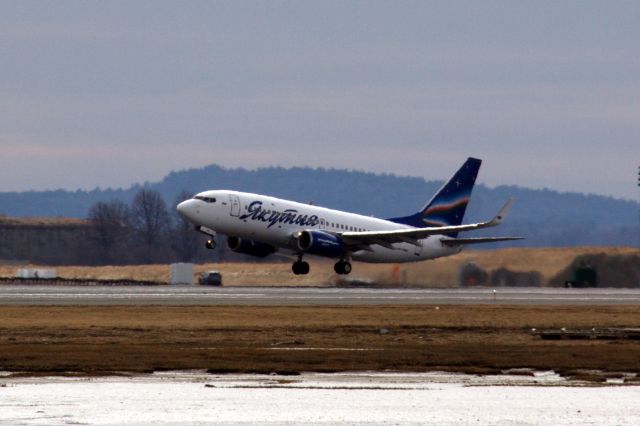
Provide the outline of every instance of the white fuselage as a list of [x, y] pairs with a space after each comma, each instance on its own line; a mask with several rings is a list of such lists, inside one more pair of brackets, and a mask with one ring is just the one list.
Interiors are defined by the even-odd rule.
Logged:
[[[385, 220], [257, 194], [223, 190], [213, 190], [200, 193], [195, 198], [181, 203], [179, 208], [181, 213], [196, 225], [207, 228], [218, 233], [269, 244], [282, 250], [295, 252], [295, 235], [301, 230], [320, 230], [337, 234], [348, 232], [383, 231], [412, 228], [412, 227]], [[417, 241], [417, 244], [405, 243], [393, 243], [390, 248], [373, 244], [366, 250], [355, 251], [349, 256], [355, 260], [380, 263], [387, 262], [412, 262], [456, 254], [461, 251], [461, 246], [450, 247], [442, 244], [441, 240], [450, 238], [442, 235], [433, 235]]]

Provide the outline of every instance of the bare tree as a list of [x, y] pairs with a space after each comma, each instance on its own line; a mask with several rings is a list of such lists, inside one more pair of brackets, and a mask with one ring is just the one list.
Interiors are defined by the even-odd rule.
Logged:
[[128, 241], [130, 230], [129, 224], [130, 216], [129, 208], [121, 201], [117, 200], [113, 200], [108, 202], [98, 202], [91, 207], [88, 214], [88, 220], [92, 222], [93, 226], [92, 238], [96, 243], [99, 256], [99, 263], [107, 264], [114, 262], [117, 258], [121, 264], [127, 256], [121, 255], [123, 249]]
[[170, 228], [170, 218], [164, 201], [159, 192], [148, 188], [142, 188], [135, 194], [131, 207], [131, 220], [132, 226], [137, 236], [145, 246], [143, 256], [145, 261], [158, 260], [167, 256], [167, 235]]
[[[198, 233], [194, 228], [193, 224], [186, 219], [174, 209], [173, 212], [174, 222], [172, 230], [172, 246], [179, 260], [183, 262], [194, 262], [198, 252], [198, 248], [201, 244], [202, 237], [200, 239]], [[185, 200], [192, 198], [193, 194], [183, 190], [176, 199], [175, 204], [176, 205]]]

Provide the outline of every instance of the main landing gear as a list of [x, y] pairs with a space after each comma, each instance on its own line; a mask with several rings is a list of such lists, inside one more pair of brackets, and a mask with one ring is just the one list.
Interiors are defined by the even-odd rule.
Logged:
[[310, 267], [308, 263], [304, 261], [302, 261], [302, 257], [300, 256], [297, 261], [292, 264], [292, 270], [295, 275], [305, 275], [309, 273], [310, 269]]
[[[292, 270], [295, 275], [305, 275], [309, 273], [310, 267], [308, 263], [302, 260], [302, 256], [300, 256], [297, 261], [292, 264]], [[352, 269], [352, 266], [350, 262], [345, 260], [341, 260], [334, 265], [334, 269], [336, 273], [342, 275], [346, 275], [350, 273]]]
[[350, 273], [352, 269], [351, 263], [345, 260], [341, 260], [334, 265], [334, 269], [336, 273], [342, 275], [346, 275]]

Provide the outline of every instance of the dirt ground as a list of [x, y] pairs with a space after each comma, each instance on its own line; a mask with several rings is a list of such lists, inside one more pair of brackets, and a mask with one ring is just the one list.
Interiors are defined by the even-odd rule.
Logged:
[[41, 307], [3, 307], [0, 311], [0, 370], [32, 374], [49, 373], [111, 374], [122, 372], [145, 372], [179, 369], [204, 369], [214, 372], [276, 372], [294, 374], [303, 371], [327, 372], [368, 370], [415, 371], [445, 370], [478, 373], [497, 372], [513, 368], [551, 369], [568, 376], [600, 380], [605, 376], [594, 376], [587, 370], [598, 369], [612, 376], [621, 372], [640, 372], [640, 340], [543, 340], [531, 333], [531, 329], [560, 328], [640, 327], [640, 310], [631, 306], [493, 306], [270, 307], [181, 307], [177, 306]]
[[[390, 264], [370, 264], [354, 262], [350, 279], [383, 283], [390, 286], [401, 286], [406, 285], [410, 287], [458, 287], [458, 273], [464, 262], [473, 262], [488, 272], [503, 267], [516, 272], [538, 271], [544, 283], [564, 269], [579, 255], [601, 253], [612, 255], [640, 254], [640, 249], [619, 247], [577, 247], [575, 248], [518, 248], [491, 250], [467, 250], [457, 255], [423, 262], [396, 265]], [[233, 263], [196, 265], [195, 270], [196, 274], [208, 270], [218, 270], [222, 272], [225, 285], [282, 285], [305, 286], [326, 286], [339, 285], [338, 277], [333, 270], [333, 262], [312, 257], [309, 260], [311, 264], [311, 274], [304, 276], [292, 275], [289, 263]], [[115, 266], [93, 267], [67, 266], [55, 267], [59, 276], [67, 278], [87, 278], [147, 280], [169, 282], [170, 270], [168, 265], [135, 265], [133, 266]], [[10, 277], [15, 275], [17, 268], [27, 265], [0, 265], [0, 276]]]

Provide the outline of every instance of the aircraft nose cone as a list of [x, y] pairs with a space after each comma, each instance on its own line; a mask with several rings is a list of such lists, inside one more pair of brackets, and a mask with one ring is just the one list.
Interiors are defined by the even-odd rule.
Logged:
[[196, 211], [195, 201], [193, 200], [187, 200], [178, 204], [176, 208], [179, 213], [187, 219], [192, 221], [195, 215]]
[[187, 201], [184, 201], [178, 204], [176, 208], [177, 210], [180, 214], [184, 214], [184, 213], [186, 209]]

